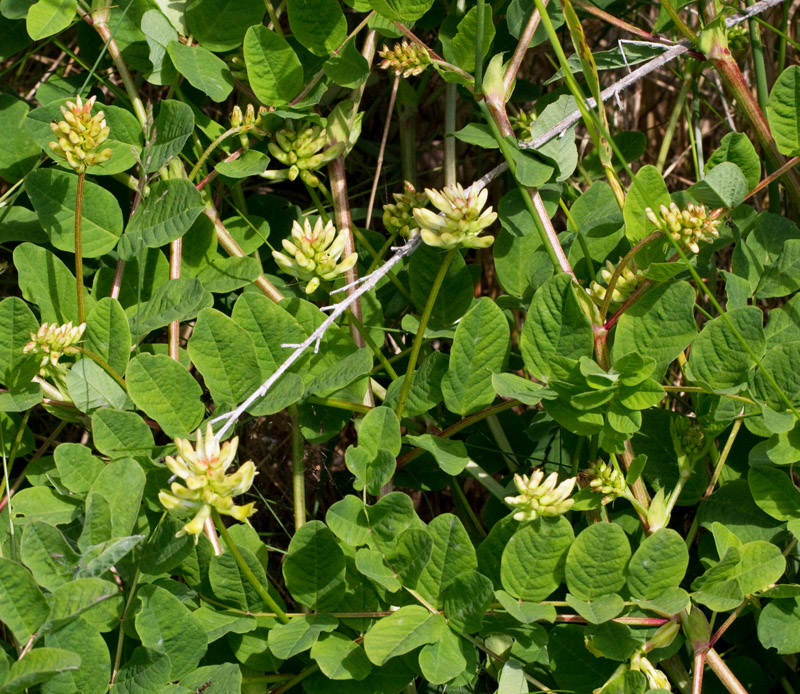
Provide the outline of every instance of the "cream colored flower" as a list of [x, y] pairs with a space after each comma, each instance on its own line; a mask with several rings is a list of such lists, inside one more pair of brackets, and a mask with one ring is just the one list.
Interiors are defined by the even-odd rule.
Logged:
[[463, 248], [485, 248], [493, 244], [494, 238], [490, 236], [479, 237], [479, 234], [497, 219], [497, 214], [490, 208], [483, 210], [488, 198], [488, 192], [485, 188], [478, 192], [467, 193], [461, 185], [456, 183], [445, 188], [441, 191], [426, 188], [425, 193], [432, 204], [441, 211], [442, 216], [429, 209], [415, 208], [413, 212], [415, 220], [419, 226], [422, 239], [427, 245], [448, 249]]
[[320, 125], [305, 121], [295, 126], [295, 121], [289, 120], [286, 127], [275, 132], [268, 148], [271, 155], [289, 168], [285, 170], [272, 170], [264, 172], [262, 176], [271, 180], [294, 180], [299, 177], [310, 187], [319, 187], [321, 182], [314, 172], [333, 160], [344, 150], [345, 144], [340, 142], [328, 147], [328, 136], [326, 128]]
[[167, 467], [183, 484], [176, 481], [171, 484], [170, 491], [163, 490], [159, 492], [159, 500], [167, 510], [183, 516], [193, 514], [192, 518], [176, 535], [191, 534], [198, 536], [202, 533], [206, 519], [210, 517], [213, 508], [219, 513], [243, 521], [255, 513], [255, 502], [240, 506], [234, 504], [232, 497], [243, 494], [250, 488], [257, 473], [252, 461], [245, 462], [233, 474], [226, 474], [235, 457], [238, 445], [238, 437], [224, 443], [221, 449], [209, 423], [204, 440], [201, 430], [197, 430], [197, 442], [195, 447], [187, 440], [175, 438], [178, 455], [165, 457]]
[[[613, 307], [624, 303], [644, 280], [635, 263], [628, 263], [618, 277], [613, 289], [609, 305]], [[587, 292], [598, 306], [602, 305], [606, 295], [608, 284], [617, 268], [610, 261], [606, 261], [605, 267], [600, 270], [601, 283], [593, 280]]]
[[569, 498], [574, 488], [577, 477], [572, 477], [558, 484], [558, 474], [553, 472], [545, 480], [544, 473], [541, 469], [537, 469], [530, 476], [514, 474], [514, 483], [521, 495], [505, 497], [505, 502], [513, 507], [519, 509], [514, 515], [514, 519], [518, 521], [532, 521], [541, 516], [555, 516], [564, 514], [572, 507], [574, 500]]
[[319, 217], [313, 226], [307, 217], [301, 226], [296, 220], [292, 223], [291, 240], [285, 238], [281, 243], [286, 253], [273, 251], [273, 256], [277, 264], [288, 274], [307, 282], [305, 289], [307, 294], [311, 294], [319, 287], [321, 280], [330, 281], [349, 270], [356, 264], [358, 257], [357, 253], [353, 253], [341, 259], [346, 244], [347, 236], [345, 229], [338, 233], [330, 220], [325, 225]]
[[69, 365], [60, 362], [61, 357], [65, 355], [73, 355], [77, 353], [74, 347], [81, 340], [86, 327], [85, 323], [75, 327], [71, 321], [63, 325], [43, 323], [36, 333], [30, 332], [31, 341], [23, 347], [23, 353], [39, 355], [40, 359], [39, 375], [44, 378], [65, 375]]
[[590, 483], [590, 487], [596, 492], [604, 494], [601, 504], [606, 505], [619, 497], [624, 495], [627, 487], [624, 478], [620, 472], [613, 466], [601, 461], [593, 467], [594, 477]]
[[107, 161], [112, 156], [112, 149], [106, 148], [98, 151], [99, 146], [109, 137], [110, 129], [107, 125], [102, 110], [92, 116], [91, 111], [95, 101], [94, 96], [83, 103], [79, 95], [75, 103], [68, 101], [61, 108], [64, 120], [51, 122], [50, 127], [59, 140], [48, 143], [54, 155], [65, 159], [70, 167], [77, 172], [85, 171], [87, 167]]

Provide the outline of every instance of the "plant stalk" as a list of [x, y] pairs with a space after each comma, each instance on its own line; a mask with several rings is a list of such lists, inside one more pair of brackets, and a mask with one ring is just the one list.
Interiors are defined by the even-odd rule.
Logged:
[[84, 290], [83, 259], [82, 258], [82, 209], [84, 193], [85, 170], [80, 170], [78, 174], [74, 224], [75, 266], [77, 297], [78, 323], [81, 324], [85, 323], [86, 317]]

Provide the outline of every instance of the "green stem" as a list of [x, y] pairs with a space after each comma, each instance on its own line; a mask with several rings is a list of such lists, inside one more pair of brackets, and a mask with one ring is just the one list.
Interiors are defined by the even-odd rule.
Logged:
[[445, 256], [436, 276], [421, 317], [412, 348], [396, 411], [398, 419], [402, 419], [403, 414], [410, 391], [414, 373], [426, 329], [438, 294], [456, 251], [451, 249]]
[[5, 491], [7, 484], [10, 484], [9, 476], [17, 455], [26, 426], [32, 410], [30, 409], [25, 411], [21, 422], [14, 439], [8, 458], [3, 454], [4, 467], [5, 465], [3, 481], [0, 484], [0, 497]]
[[687, 71], [672, 110], [668, 124], [664, 132], [657, 159], [656, 166], [659, 172], [663, 173], [664, 168], [677, 125], [690, 89], [695, 77], [695, 70], [699, 67], [700, 63], [693, 61], [695, 64]]
[[698, 41], [698, 37], [689, 27], [678, 14], [676, 9], [669, 0], [660, 0], [661, 8], [669, 15], [679, 32], [693, 44], [696, 45]]
[[450, 486], [451, 491], [456, 507], [460, 508], [475, 530], [481, 537], [486, 537], [487, 533], [474, 511], [460, 485], [459, 479], [455, 477], [451, 479]]
[[79, 324], [85, 323], [86, 316], [84, 294], [84, 285], [82, 251], [82, 211], [84, 188], [85, 174], [85, 170], [80, 170], [78, 174], [74, 226], [75, 262], [78, 320]]
[[304, 450], [304, 440], [300, 428], [297, 406], [293, 404], [288, 408], [291, 421], [293, 498], [295, 530], [299, 529], [306, 521]]
[[216, 527], [245, 577], [250, 583], [267, 606], [275, 613], [278, 620], [284, 624], [288, 623], [289, 618], [269, 593], [265, 586], [259, 581], [249, 566], [245, 561], [236, 544], [224, 524], [217, 510], [212, 508], [212, 515]]
[[470, 459], [465, 468], [465, 471], [475, 478], [484, 488], [501, 501], [504, 501], [507, 493], [504, 487], [498, 482], [476, 462]]
[[299, 683], [320, 669], [317, 664], [312, 664], [296, 675], [291, 679], [276, 689], [272, 690], [270, 694], [282, 694], [292, 688], [294, 685]]
[[717, 676], [725, 688], [732, 694], [748, 694], [747, 690], [739, 681], [733, 673], [724, 662], [715, 649], [711, 648], [706, 653], [705, 662]]
[[483, 68], [483, 45], [485, 14], [485, 0], [477, 0], [476, 9], [476, 27], [475, 50], [475, 63], [474, 86], [476, 95], [481, 94], [482, 90]]
[[712, 494], [736, 438], [741, 427], [743, 420], [740, 418], [735, 420], [725, 445], [716, 463], [711, 479], [704, 495], [703, 499], [707, 498]]
[[321, 397], [311, 395], [306, 398], [307, 402], [324, 406], [365, 414], [373, 408], [360, 403], [354, 403], [342, 400]]

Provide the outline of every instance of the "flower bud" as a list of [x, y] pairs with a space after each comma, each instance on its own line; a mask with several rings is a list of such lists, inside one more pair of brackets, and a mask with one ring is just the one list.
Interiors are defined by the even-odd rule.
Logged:
[[396, 43], [392, 48], [385, 46], [378, 52], [382, 60], [379, 67], [386, 70], [391, 70], [397, 76], [405, 78], [420, 75], [431, 62], [428, 51], [422, 47], [412, 44], [408, 40], [404, 40], [400, 43]]

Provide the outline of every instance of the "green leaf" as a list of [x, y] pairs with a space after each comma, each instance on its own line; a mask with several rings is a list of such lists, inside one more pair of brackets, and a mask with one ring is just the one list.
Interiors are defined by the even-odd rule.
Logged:
[[75, 17], [77, 9], [77, 0], [38, 0], [29, 9], [26, 19], [26, 25], [29, 36], [36, 41], [58, 33], [69, 27]]
[[614, 593], [603, 595], [591, 600], [584, 601], [577, 598], [568, 592], [565, 598], [568, 605], [591, 624], [601, 624], [607, 622], [616, 617], [622, 612], [625, 607], [625, 602], [618, 594]]
[[725, 135], [717, 148], [708, 159], [705, 166], [705, 173], [709, 172], [715, 167], [723, 162], [731, 162], [737, 165], [744, 175], [747, 182], [748, 189], [751, 190], [757, 186], [761, 178], [762, 164], [760, 158], [748, 136], [743, 133], [732, 132]]
[[141, 253], [145, 247], [160, 247], [182, 237], [189, 229], [203, 210], [203, 202], [197, 189], [186, 179], [157, 180], [151, 187], [150, 193], [137, 208], [120, 243], [119, 251], [122, 258], [127, 260]]
[[334, 631], [338, 625], [338, 619], [330, 615], [305, 615], [292, 618], [287, 624], [279, 624], [271, 629], [269, 635], [269, 643], [270, 651], [277, 657], [284, 660], [310, 649], [315, 643], [321, 633]]
[[418, 662], [424, 678], [432, 684], [437, 685], [443, 684], [452, 680], [466, 670], [467, 663], [462, 653], [460, 639], [448, 627], [441, 631], [439, 638], [432, 643], [425, 645], [419, 653]]
[[120, 303], [115, 298], [105, 297], [99, 301], [88, 315], [86, 319], [87, 326], [84, 335], [84, 347], [101, 357], [119, 374], [123, 374], [128, 363], [130, 355], [131, 339], [128, 320]]
[[[29, 111], [28, 105], [23, 101], [10, 94], [2, 94], [0, 98], [0, 117], [3, 121], [5, 138], [0, 156], [0, 177], [9, 182], [15, 182], [20, 179], [32, 169], [39, 157], [41, 150], [38, 144], [34, 142], [23, 126], [26, 117]], [[5, 226], [10, 220], [6, 214], [3, 222]]]
[[181, 322], [195, 317], [200, 310], [211, 303], [212, 299], [204, 290], [199, 280], [183, 277], [165, 281], [155, 290], [147, 303], [130, 316], [129, 320], [133, 339], [138, 342], [143, 336], [152, 331], [165, 326], [176, 320]]
[[41, 647], [32, 650], [21, 659], [12, 663], [5, 681], [0, 690], [0, 694], [21, 694], [35, 685], [45, 681], [58, 674], [77, 670], [81, 663], [81, 657], [75, 652], [58, 648]]
[[519, 601], [514, 598], [503, 590], [496, 590], [494, 593], [497, 600], [506, 611], [510, 617], [523, 624], [530, 624], [537, 621], [542, 621], [551, 623], [555, 621], [556, 615], [555, 606], [536, 603]]
[[660, 205], [669, 205], [670, 199], [668, 191], [661, 174], [655, 166], [645, 165], [635, 175], [634, 180], [626, 196], [623, 211], [626, 238], [633, 244], [641, 240], [656, 230], [648, 219], [646, 213], [646, 207], [658, 211]]
[[366, 548], [360, 548], [356, 554], [355, 563], [356, 567], [359, 572], [382, 588], [389, 592], [395, 592], [401, 589], [402, 585], [393, 572], [385, 563], [384, 556], [379, 551]]
[[0, 393], [0, 412], [23, 412], [32, 408], [41, 403], [43, 398], [43, 394], [42, 387], [37, 383], [28, 383], [21, 386], [16, 386], [8, 392]]
[[693, 314], [695, 299], [695, 289], [687, 282], [681, 281], [652, 288], [627, 310], [618, 323], [612, 355], [615, 360], [621, 356], [633, 352], [656, 359], [654, 377], [658, 378], [663, 373], [670, 362], [678, 356], [695, 337], [697, 329]]
[[[410, 417], [418, 416], [432, 410], [442, 401], [441, 382], [447, 370], [449, 363], [449, 356], [442, 352], [435, 350], [420, 364], [413, 375], [405, 410], [405, 414]], [[399, 399], [403, 379], [395, 379], [387, 389], [387, 395], [383, 404], [395, 408]]]
[[418, 592], [438, 609], [442, 607], [444, 590], [449, 583], [460, 575], [477, 569], [477, 560], [474, 547], [460, 520], [452, 514], [446, 513], [437, 516], [428, 524], [427, 529], [433, 538], [434, 542], [431, 558], [421, 573], [417, 587]]
[[[25, 188], [42, 225], [53, 245], [59, 250], [75, 253], [74, 224], [78, 175], [54, 168], [32, 171], [25, 179]], [[82, 256], [86, 258], [98, 257], [113, 249], [122, 233], [123, 225], [122, 213], [114, 195], [88, 179], [84, 184], [82, 213]]]
[[416, 587], [420, 574], [431, 558], [433, 547], [433, 538], [428, 531], [420, 528], [408, 528], [399, 535], [396, 543], [386, 557], [386, 561], [400, 580], [403, 586], [412, 589]]
[[[160, 102], [154, 126], [156, 135], [155, 142], [146, 150], [146, 172], [151, 173], [156, 172], [175, 156], [180, 153], [194, 129], [194, 116], [190, 107], [182, 102], [168, 99]], [[146, 38], [149, 32], [145, 32]]]
[[368, 659], [362, 646], [353, 642], [349, 637], [337, 632], [321, 635], [311, 648], [311, 657], [317, 664], [324, 675], [328, 678], [334, 680], [362, 680], [373, 671], [373, 667]]
[[780, 470], [763, 466], [757, 466], [750, 469], [748, 473], [748, 483], [753, 499], [758, 507], [770, 516], [781, 521], [788, 521], [800, 517], [800, 493], [789, 476]]
[[420, 646], [434, 642], [439, 636], [436, 625], [442, 619], [441, 615], [433, 615], [420, 605], [408, 605], [400, 608], [387, 617], [380, 620], [365, 634], [363, 643], [367, 657], [375, 665], [381, 666], [392, 658], [409, 652]]
[[245, 151], [235, 159], [229, 161], [223, 160], [215, 165], [215, 170], [222, 175], [232, 178], [244, 178], [261, 174], [266, 170], [269, 162], [269, 157], [257, 150], [251, 149]]
[[[449, 326], [461, 318], [470, 306], [473, 298], [473, 282], [466, 268], [466, 263], [458, 252], [455, 254], [446, 274], [440, 291], [435, 300], [428, 328], [434, 329]], [[421, 314], [429, 297], [435, 279], [445, 254], [439, 250], [423, 245], [409, 259], [409, 277], [411, 298], [415, 308]]]
[[155, 446], [152, 432], [143, 419], [137, 413], [106, 409], [97, 410], [92, 416], [91, 425], [94, 446], [100, 453], [111, 457], [147, 455]]
[[23, 354], [23, 348], [31, 339], [31, 333], [35, 333], [39, 328], [39, 323], [25, 302], [16, 297], [7, 297], [0, 302], [0, 382], [8, 386], [22, 385], [29, 383], [39, 370], [39, 356]]
[[123, 409], [130, 404], [127, 395], [121, 386], [111, 375], [95, 362], [87, 357], [75, 363], [66, 375], [65, 379], [68, 393], [78, 410], [87, 414], [99, 408], [106, 408]]
[[80, 444], [68, 443], [62, 443], [57, 446], [54, 452], [55, 463], [62, 483], [71, 491], [80, 494], [87, 493], [98, 476], [105, 466], [102, 460], [93, 456], [89, 448]]
[[561, 516], [553, 518], [538, 518], [531, 523], [519, 526], [506, 545], [502, 553], [500, 573], [502, 584], [506, 591], [516, 598], [537, 602], [546, 598], [562, 583], [564, 576], [564, 565], [569, 548], [575, 538], [572, 526]]
[[171, 679], [178, 679], [193, 671], [207, 650], [207, 640], [205, 632], [198, 620], [180, 600], [163, 588], [153, 585], [144, 585], [137, 592], [137, 596], [141, 602], [141, 608], [135, 618], [135, 627], [143, 645], [169, 656], [171, 664]]
[[771, 541], [776, 537], [782, 524], [769, 516], [756, 506], [751, 496], [747, 481], [743, 479], [736, 479], [725, 484], [712, 494], [698, 509], [697, 518], [702, 527], [710, 529], [714, 522], [719, 522], [732, 532], [743, 542], [754, 540], [762, 540]]
[[[625, 583], [625, 570], [631, 555], [631, 549], [625, 533], [620, 526], [613, 523], [596, 523], [584, 529], [576, 538], [568, 552], [565, 565], [565, 576], [569, 591], [581, 600], [592, 600], [607, 594], [617, 592]], [[602, 547], [602, 552], [597, 550]]]
[[145, 483], [145, 474], [140, 465], [133, 458], [123, 458], [112, 461], [105, 466], [95, 480], [91, 487], [90, 492], [98, 493], [107, 499], [113, 509], [112, 520], [112, 537], [116, 538], [129, 536], [134, 527], [140, 509], [140, 505]]
[[347, 22], [337, 0], [288, 0], [287, 9], [289, 25], [293, 35], [299, 43], [315, 55], [327, 57], [344, 42], [347, 36]]
[[0, 619], [11, 632], [18, 643], [24, 645], [33, 633], [38, 630], [47, 618], [50, 610], [46, 600], [31, 575], [21, 564], [0, 557]]
[[369, 5], [380, 15], [394, 21], [399, 21], [405, 23], [413, 22], [420, 18], [430, 9], [433, 4], [433, 0], [368, 0]]
[[689, 188], [689, 192], [698, 202], [713, 208], [732, 208], [738, 206], [744, 199], [750, 189], [746, 178], [740, 168], [732, 162], [722, 162], [709, 171], [703, 179]]
[[242, 671], [238, 664], [229, 662], [213, 665], [209, 665], [198, 668], [193, 672], [180, 680], [180, 686], [191, 692], [202, 692], [202, 694], [227, 694], [242, 691]]
[[469, 461], [469, 456], [463, 441], [448, 439], [428, 434], [423, 434], [418, 436], [405, 436], [408, 442], [431, 453], [442, 471], [449, 475], [456, 476], [462, 473]]
[[318, 521], [312, 521], [299, 528], [290, 542], [287, 555], [283, 564], [283, 573], [287, 589], [298, 602], [314, 610], [331, 611], [337, 607], [343, 598], [343, 591], [345, 568], [344, 554], [337, 543], [333, 534], [324, 524]]
[[213, 52], [226, 52], [241, 46], [247, 29], [253, 25], [260, 25], [265, 13], [265, 5], [257, 0], [224, 0], [220, 2], [216, 0], [190, 0], [186, 5], [185, 13], [188, 29], [201, 45]]
[[492, 582], [484, 575], [474, 570], [457, 576], [444, 587], [443, 596], [444, 612], [450, 627], [458, 632], [473, 633], [480, 630], [484, 615], [494, 597]]
[[76, 577], [98, 577], [103, 575], [107, 572], [144, 540], [145, 535], [133, 535], [127, 537], [123, 537], [108, 541], [89, 547], [81, 557], [81, 567], [76, 573]]
[[[78, 320], [77, 301], [77, 290], [75, 277], [62, 261], [51, 252], [31, 243], [23, 243], [16, 247], [13, 252], [14, 264], [19, 274], [18, 281], [23, 298], [37, 305], [43, 322], [63, 324], [72, 321], [77, 324]], [[93, 309], [95, 302], [84, 288], [85, 305], [87, 313]]]
[[392, 492], [382, 497], [372, 506], [366, 508], [370, 538], [370, 546], [382, 549], [390, 548], [401, 532], [409, 527], [421, 527], [421, 522], [415, 512], [413, 502], [408, 495], [398, 492]]
[[181, 529], [183, 522], [176, 518], [167, 515], [156, 528], [138, 558], [138, 567], [143, 573], [156, 575], [172, 571], [176, 567], [180, 565], [192, 552], [194, 548], [193, 538], [188, 533], [176, 538], [176, 533]]
[[[167, 46], [172, 42], [178, 41], [178, 33], [168, 18], [160, 10], [153, 9], [145, 11], [141, 19], [140, 28], [145, 37], [149, 51], [148, 59], [152, 66], [151, 70], [145, 71], [144, 78], [152, 84], [161, 85], [175, 85], [178, 81], [178, 75], [167, 53]], [[183, 6], [181, 6], [181, 18], [183, 21]], [[161, 132], [157, 125], [157, 133]], [[184, 35], [188, 34], [188, 30], [185, 30]]]
[[556, 356], [566, 357], [572, 359], [591, 355], [593, 346], [593, 336], [591, 323], [581, 309], [572, 284], [572, 277], [565, 272], [551, 278], [536, 291], [530, 306], [520, 340], [520, 349], [526, 366], [535, 378], [546, 381], [550, 378], [552, 372], [551, 359]]
[[463, 415], [470, 414], [491, 404], [495, 397], [492, 381], [492, 374], [503, 369], [509, 347], [510, 333], [507, 319], [498, 306], [488, 297], [479, 298], [458, 325], [450, 355], [449, 368], [442, 381], [442, 391], [447, 408], [451, 411]]
[[800, 156], [800, 66], [792, 65], [783, 70], [775, 82], [770, 93], [766, 108], [767, 116], [772, 133], [779, 151], [786, 156]]
[[[800, 354], [800, 340], [779, 344], [767, 351], [761, 362], [761, 368], [750, 375], [751, 392], [754, 399], [758, 402], [763, 403], [777, 412], [782, 412], [788, 409], [786, 401], [781, 395], [781, 391], [792, 405], [796, 407], [800, 404], [800, 375], [796, 367]], [[771, 375], [780, 390], [776, 390], [772, 383], [765, 376], [765, 372]]]
[[224, 101], [234, 88], [234, 80], [226, 63], [203, 47], [198, 45], [190, 46], [175, 41], [168, 44], [167, 51], [172, 61], [179, 73], [184, 76], [191, 85], [207, 95], [211, 100], [218, 103]]
[[80, 667], [76, 670], [62, 672], [42, 684], [42, 694], [72, 694], [77, 691], [86, 694], [104, 694], [108, 689], [108, 673], [111, 668], [111, 659], [108, 647], [103, 637], [84, 620], [79, 617], [72, 622], [46, 636], [46, 645], [51, 647], [68, 649], [80, 657]]
[[651, 599], [656, 598], [670, 588], [679, 586], [686, 572], [689, 561], [689, 555], [683, 538], [674, 530], [663, 528], [644, 540], [632, 557], [628, 569], [627, 583], [632, 595], [638, 599]]
[[114, 685], [114, 694], [145, 694], [149, 692], [161, 692], [165, 690], [170, 681], [171, 664], [168, 656], [156, 650], [139, 646], [134, 650], [130, 659], [120, 669]]
[[202, 390], [197, 382], [179, 363], [164, 355], [140, 354], [129, 363], [126, 373], [129, 394], [136, 406], [155, 419], [169, 437], [186, 436], [194, 431], [203, 419], [205, 409], [201, 400]]
[[[450, 42], [450, 50], [445, 52], [446, 58], [451, 60], [462, 69], [468, 72], [473, 72], [475, 68], [477, 32], [478, 15], [476, 7], [472, 7], [459, 22], [456, 33]], [[495, 29], [492, 17], [492, 8], [484, 5], [484, 15], [482, 44], [482, 57], [486, 57], [490, 50], [492, 41], [495, 35]]]
[[355, 41], [349, 40], [339, 52], [328, 59], [323, 66], [325, 73], [329, 79], [340, 86], [347, 88], [355, 88], [361, 85], [369, 75], [369, 66], [365, 58], [357, 50]]
[[507, 138], [511, 147], [509, 152], [515, 164], [514, 175], [518, 183], [524, 186], [539, 188], [549, 181], [556, 172], [555, 166], [534, 150], [527, 149], [523, 150], [519, 149], [516, 143]]
[[329, 368], [317, 375], [314, 379], [307, 383], [306, 389], [309, 394], [313, 394], [323, 397], [329, 396], [345, 387], [371, 371], [372, 367], [372, 358], [370, 350], [366, 348], [362, 348], [331, 364]]
[[497, 694], [528, 694], [529, 691], [528, 684], [525, 677], [524, 666], [520, 663], [512, 658], [510, 658], [503, 664], [498, 681], [498, 687]]
[[758, 298], [768, 298], [784, 296], [793, 292], [800, 287], [797, 272], [800, 265], [800, 229], [788, 218], [762, 211], [751, 223], [751, 230], [744, 242], [737, 245], [733, 255], [733, 270], [736, 275], [746, 278], [749, 283], [751, 292]]
[[217, 402], [237, 403], [258, 388], [261, 382], [261, 376], [256, 357], [254, 344], [247, 332], [224, 314], [214, 309], [203, 309], [199, 314], [195, 327], [187, 347], [193, 362], [201, 373], [213, 399]]
[[[222, 555], [212, 557], [209, 567], [208, 578], [215, 596], [222, 601], [248, 611], [259, 611], [267, 609], [263, 599], [255, 589], [230, 553], [226, 553]], [[257, 578], [259, 583], [275, 598], [273, 590], [269, 589], [264, 568], [254, 553], [247, 546], [238, 546], [245, 562]]]
[[298, 95], [303, 86], [303, 68], [299, 58], [286, 39], [261, 25], [250, 27], [245, 34], [243, 51], [250, 85], [257, 98], [263, 103], [279, 106], [286, 104]]
[[395, 459], [401, 448], [400, 422], [392, 409], [381, 405], [369, 411], [361, 421], [358, 430], [358, 447], [350, 446], [345, 453], [347, 467], [355, 475], [362, 488], [366, 486], [369, 493], [378, 495], [382, 486], [391, 478], [395, 468]]
[[57, 494], [52, 488], [43, 486], [36, 486], [21, 490], [14, 496], [13, 507], [13, 516], [22, 516], [23, 519], [15, 518], [15, 523], [41, 521], [54, 525], [60, 525], [69, 523], [79, 515], [81, 504], [77, 499]]
[[366, 544], [369, 536], [369, 530], [367, 526], [367, 518], [364, 508], [364, 502], [356, 496], [348, 495], [330, 506], [325, 515], [325, 521], [334, 534], [342, 541], [354, 547]]
[[[563, 181], [570, 177], [576, 169], [578, 162], [578, 152], [575, 139], [575, 130], [574, 126], [565, 132], [534, 150], [541, 155], [548, 157], [551, 161], [556, 163], [558, 168], [557, 181]], [[547, 104], [531, 126], [530, 131], [530, 137], [534, 140], [543, 135], [553, 127], [558, 125], [578, 108], [572, 95], [562, 94], [551, 103]]]
[[789, 599], [776, 599], [769, 602], [763, 609], [758, 618], [757, 631], [760, 642], [766, 648], [775, 648], [778, 654], [785, 655], [792, 654], [800, 651], [800, 598], [793, 598]]
[[20, 556], [25, 565], [30, 569], [38, 584], [50, 591], [72, 580], [75, 569], [80, 557], [72, 548], [62, 533], [55, 527], [43, 522], [34, 522], [24, 527], [20, 551]]
[[734, 333], [734, 328], [746, 342], [757, 358], [762, 358], [766, 348], [766, 341], [763, 328], [763, 313], [758, 307], [750, 306], [728, 311], [727, 317], [721, 316], [707, 322], [693, 344], [688, 364], [692, 380], [698, 380], [708, 385], [711, 389], [726, 392], [737, 392], [746, 386], [749, 372], [755, 365], [753, 358], [745, 351]]

